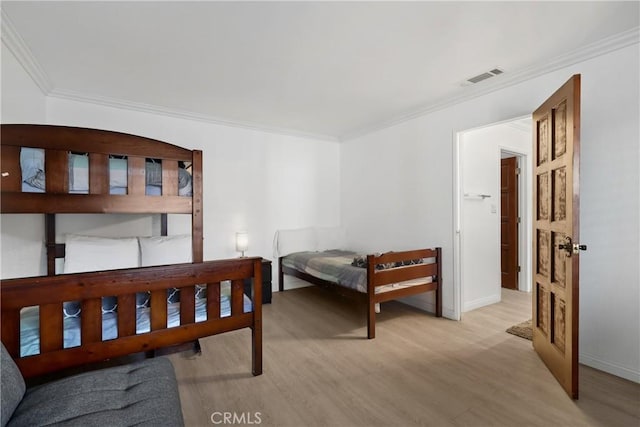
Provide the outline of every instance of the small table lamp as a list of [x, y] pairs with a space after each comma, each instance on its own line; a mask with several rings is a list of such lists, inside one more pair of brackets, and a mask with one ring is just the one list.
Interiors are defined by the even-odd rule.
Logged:
[[248, 247], [248, 234], [245, 230], [241, 232], [236, 232], [236, 251], [240, 252], [242, 253], [241, 257], [245, 257], [245, 251], [247, 251]]

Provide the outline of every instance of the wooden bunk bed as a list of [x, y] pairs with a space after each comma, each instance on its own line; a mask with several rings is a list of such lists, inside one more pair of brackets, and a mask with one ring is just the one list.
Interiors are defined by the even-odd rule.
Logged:
[[[255, 286], [250, 312], [245, 308], [246, 298], [243, 292], [243, 280], [250, 279], [261, 284], [261, 258], [203, 261], [202, 151], [189, 150], [156, 140], [111, 131], [46, 125], [2, 125], [0, 160], [2, 174], [0, 208], [2, 214], [42, 213], [45, 219], [45, 241], [47, 257], [47, 276], [0, 280], [1, 304], [1, 339], [26, 379], [63, 369], [189, 342], [202, 337], [244, 328], [252, 329], [252, 370], [254, 375], [262, 374], [262, 353], [261, 286]], [[63, 213], [116, 213], [161, 214], [161, 234], [167, 235], [167, 214], [191, 214], [192, 263], [57, 275], [55, 269], [56, 258], [65, 257], [65, 246], [56, 242], [55, 215]], [[21, 164], [21, 150], [25, 147], [44, 150], [45, 185], [42, 192], [25, 192]], [[39, 311], [39, 351], [34, 355], [21, 356], [21, 310], [36, 306]], [[79, 300], [81, 307], [79, 318], [80, 344], [65, 349], [63, 303]], [[88, 186], [86, 194], [70, 194], [70, 159], [71, 153], [83, 153], [88, 159]], [[103, 340], [103, 323], [102, 298], [117, 297], [117, 338]], [[109, 175], [110, 161], [112, 157], [127, 158], [125, 194], [111, 194]], [[145, 176], [145, 165], [150, 159], [161, 164], [161, 192], [157, 195], [147, 195]], [[136, 295], [142, 292], [150, 294], [148, 310], [149, 331], [137, 331]], [[168, 327], [167, 289], [180, 289], [179, 324]], [[179, 168], [189, 164], [192, 190], [189, 195], [179, 195]], [[228, 315], [221, 315], [221, 287], [229, 282]], [[198, 300], [205, 314], [195, 312], [197, 291], [204, 291], [205, 297]]]
[[[360, 256], [352, 252], [340, 250], [307, 250], [300, 252], [299, 242], [305, 240], [309, 230], [286, 230], [297, 250], [278, 254], [279, 282], [279, 291], [284, 291], [284, 274], [290, 275], [316, 285], [331, 289], [343, 295], [365, 301], [367, 305], [367, 335], [369, 339], [375, 338], [376, 306], [383, 302], [428, 292], [435, 292], [435, 317], [442, 317], [442, 248], [421, 249]], [[275, 251], [279, 253], [279, 239], [284, 239], [283, 232], [276, 233]], [[355, 258], [362, 260], [362, 265], [354, 267]], [[360, 287], [356, 283], [358, 279], [363, 283]], [[287, 246], [292, 247], [290, 242]]]

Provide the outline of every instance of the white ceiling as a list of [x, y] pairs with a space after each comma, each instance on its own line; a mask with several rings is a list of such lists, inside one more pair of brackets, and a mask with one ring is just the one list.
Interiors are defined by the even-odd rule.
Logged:
[[[43, 71], [40, 84], [50, 96], [74, 97], [188, 115], [207, 120], [335, 139], [345, 138], [492, 87], [508, 83], [511, 77], [546, 66], [553, 60], [638, 27], [640, 14], [637, 2], [253, 2], [2, 2], [4, 24]], [[472, 86], [462, 87], [462, 81], [495, 67], [505, 69], [505, 74]]]

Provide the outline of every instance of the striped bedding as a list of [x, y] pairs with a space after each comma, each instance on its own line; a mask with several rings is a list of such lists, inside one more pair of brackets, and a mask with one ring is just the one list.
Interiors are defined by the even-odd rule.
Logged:
[[351, 264], [358, 255], [357, 253], [343, 250], [328, 250], [321, 252], [296, 252], [283, 257], [282, 262], [284, 266], [306, 273], [317, 278], [335, 283], [341, 286], [349, 288], [363, 293], [367, 293], [367, 269], [365, 268], [352, 266]]

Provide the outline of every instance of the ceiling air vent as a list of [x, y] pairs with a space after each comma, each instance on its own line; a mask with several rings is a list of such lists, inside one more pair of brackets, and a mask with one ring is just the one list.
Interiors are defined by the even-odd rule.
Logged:
[[495, 76], [503, 73], [504, 71], [498, 68], [493, 69], [470, 78], [463, 82], [462, 86], [478, 83], [485, 80]]

